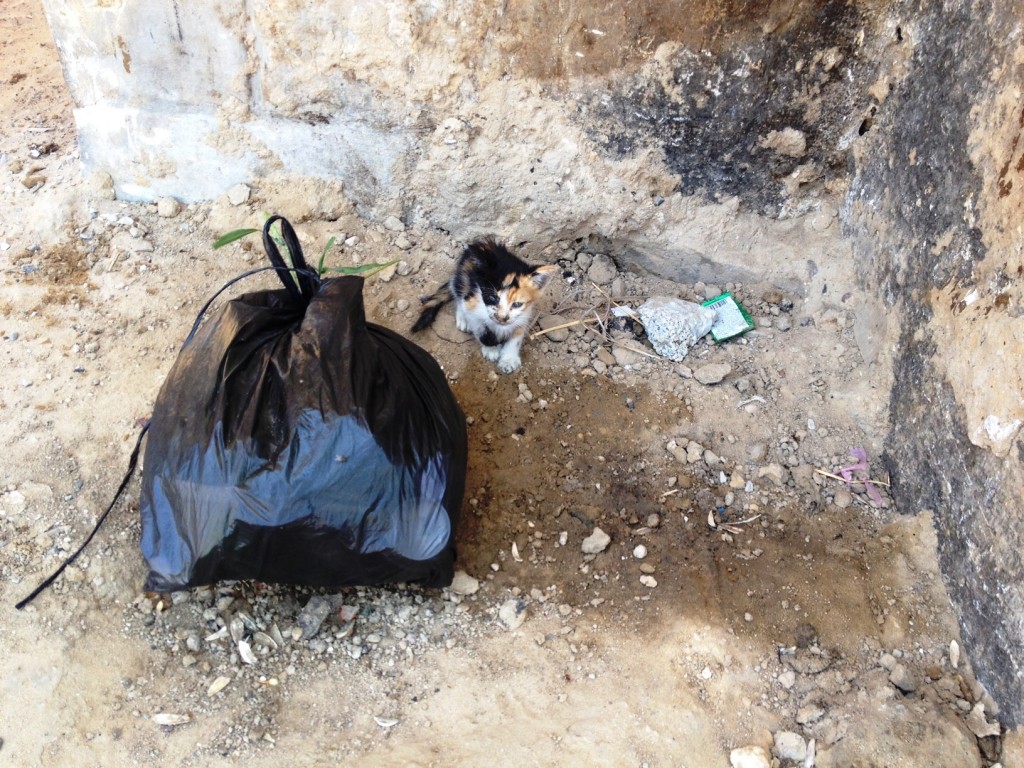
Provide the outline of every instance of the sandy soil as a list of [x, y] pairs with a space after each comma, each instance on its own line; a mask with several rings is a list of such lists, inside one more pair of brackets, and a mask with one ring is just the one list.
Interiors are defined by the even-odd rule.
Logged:
[[[0, 349], [3, 355], [0, 487], [0, 763], [7, 765], [361, 765], [714, 766], [771, 764], [731, 752], [745, 746], [783, 766], [982, 766], [998, 760], [1003, 739], [965, 655], [950, 654], [958, 629], [937, 571], [934, 536], [928, 514], [872, 504], [861, 483], [849, 487], [815, 470], [837, 471], [855, 445], [877, 458], [886, 430], [887, 377], [881, 363], [865, 364], [848, 313], [839, 308], [804, 311], [801, 299], [765, 286], [732, 286], [762, 327], [721, 347], [702, 341], [682, 366], [653, 356], [648, 345], [572, 327], [563, 341], [538, 338], [527, 344], [522, 371], [500, 378], [446, 316], [417, 340], [440, 360], [470, 421], [471, 454], [458, 567], [480, 583], [471, 595], [407, 586], [334, 592], [241, 583], [177, 594], [156, 605], [140, 591], [146, 569], [138, 548], [138, 479], [87, 550], [51, 589], [21, 613], [12, 606], [77, 547], [114, 494], [139, 429], [199, 307], [220, 284], [262, 259], [253, 240], [214, 252], [210, 242], [229, 228], [259, 225], [263, 210], [301, 219], [314, 193], [254, 179], [250, 200], [235, 207], [226, 198], [161, 217], [156, 206], [115, 201], [101, 178], [82, 179], [69, 98], [38, 0], [11, 0], [0, 15]], [[345, 213], [335, 220], [296, 221], [304, 243], [314, 252], [331, 237], [360, 239], [332, 251], [338, 265], [400, 259], [399, 268], [366, 283], [369, 318], [404, 332], [414, 317], [416, 297], [444, 280], [460, 247], [438, 231], [393, 231]], [[533, 244], [532, 254], [562, 269], [545, 307], [569, 320], [607, 308], [602, 289], [635, 306], [654, 293], [700, 298], [706, 287], [670, 284], [647, 275], [608, 272], [586, 243]], [[313, 594], [329, 598], [332, 610], [316, 637], [293, 639], [297, 618]], [[732, 367], [721, 383], [702, 385], [692, 374], [710, 362]], [[580, 544], [598, 526], [612, 537], [606, 551], [586, 556]], [[253, 644], [257, 663], [243, 662], [233, 637]], [[180, 725], [161, 725], [157, 715], [179, 715]], [[1007, 747], [1004, 765], [1021, 765]]]

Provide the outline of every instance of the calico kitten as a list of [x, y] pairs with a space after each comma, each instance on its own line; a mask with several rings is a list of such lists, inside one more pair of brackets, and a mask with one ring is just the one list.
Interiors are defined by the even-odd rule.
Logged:
[[456, 326], [461, 331], [473, 334], [480, 343], [483, 357], [496, 363], [501, 373], [510, 373], [521, 367], [520, 350], [536, 312], [538, 298], [557, 269], [553, 266], [530, 266], [490, 237], [469, 244], [458, 261], [453, 276], [433, 294], [420, 300], [426, 306], [411, 330], [416, 333], [430, 326], [443, 305], [454, 299], [456, 307]]

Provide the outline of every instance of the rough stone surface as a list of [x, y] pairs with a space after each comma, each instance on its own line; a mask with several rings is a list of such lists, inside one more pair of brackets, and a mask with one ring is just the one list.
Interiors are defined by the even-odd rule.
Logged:
[[719, 383], [732, 371], [732, 367], [726, 363], [715, 363], [702, 366], [694, 370], [693, 374], [695, 379], [705, 385], [711, 385]]
[[611, 540], [610, 536], [599, 527], [595, 527], [592, 533], [584, 539], [581, 546], [584, 554], [597, 554], [604, 551], [609, 545]]
[[[913, 25], [893, 37], [886, 98], [868, 128], [844, 216], [860, 257], [872, 263], [895, 340], [894, 381], [890, 407], [892, 430], [884, 458], [899, 509], [933, 509], [944, 578], [960, 614], [964, 646], [980, 679], [1002, 705], [1001, 716], [1009, 724], [1024, 723], [1024, 648], [1019, 629], [1024, 619], [1024, 562], [1021, 558], [1024, 525], [1018, 512], [1024, 505], [1024, 454], [1019, 429], [1024, 420], [1024, 358], [1003, 351], [1020, 345], [1019, 314], [1024, 298], [1019, 277], [1024, 270], [1017, 234], [1011, 234], [1002, 222], [1018, 219], [1024, 195], [1020, 108], [1015, 94], [1024, 76], [1018, 45], [1007, 36], [1022, 23], [1020, 7], [993, 2], [952, 2], [924, 7], [906, 3], [895, 6], [916, 13]], [[927, 96], [934, 89], [942, 90], [942, 100]]]
[[804, 739], [800, 734], [790, 731], [779, 731], [774, 734], [774, 743], [773, 750], [775, 755], [782, 760], [801, 761], [805, 759], [807, 752], [807, 745]]
[[771, 768], [771, 760], [769, 754], [763, 747], [757, 746], [748, 746], [734, 749], [730, 753], [730, 762], [731, 768]]

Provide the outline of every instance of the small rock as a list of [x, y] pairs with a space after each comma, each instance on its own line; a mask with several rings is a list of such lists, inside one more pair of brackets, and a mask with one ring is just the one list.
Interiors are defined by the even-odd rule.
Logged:
[[616, 357], [604, 347], [600, 347], [597, 351], [596, 356], [597, 360], [603, 363], [607, 366], [611, 366], [616, 364]]
[[640, 576], [639, 580], [642, 585], [651, 588], [656, 588], [658, 584], [657, 580], [653, 576], [646, 574]]
[[949, 657], [950, 663], [953, 669], [957, 669], [959, 665], [960, 655], [960, 647], [956, 640], [951, 640], [949, 647]]
[[587, 272], [588, 278], [598, 285], [605, 285], [611, 282], [617, 275], [617, 270], [612, 259], [605, 255], [601, 254], [595, 254], [592, 262]]
[[788, 315], [783, 315], [775, 319], [774, 326], [779, 330], [784, 332], [789, 331], [792, 327], [792, 322]]
[[396, 309], [400, 312], [404, 312], [408, 310], [410, 306], [410, 302], [404, 298], [398, 300], [396, 304]]
[[773, 750], [776, 756], [783, 760], [787, 760], [800, 762], [805, 759], [807, 751], [807, 746], [805, 741], [799, 734], [789, 731], [781, 731], [774, 734], [774, 741]]
[[102, 171], [96, 171], [88, 177], [87, 186], [92, 194], [101, 199], [114, 200], [116, 195], [113, 180], [110, 174]]
[[615, 363], [623, 367], [630, 366], [635, 366], [639, 364], [643, 361], [643, 355], [639, 352], [633, 349], [617, 343], [613, 348], [612, 353]]
[[825, 715], [825, 711], [819, 706], [815, 704], [811, 704], [799, 708], [796, 717], [796, 721], [802, 725], [808, 725], [818, 721]]
[[781, 686], [787, 690], [792, 688], [796, 680], [796, 675], [794, 670], [788, 668], [779, 674], [778, 680]]
[[467, 574], [465, 571], [459, 570], [454, 575], [450, 588], [453, 593], [466, 596], [474, 594], [479, 590], [479, 581], [475, 578]]
[[330, 612], [331, 606], [329, 600], [322, 596], [314, 595], [302, 609], [296, 619], [296, 623], [301, 632], [301, 639], [308, 640], [313, 638], [319, 631], [322, 624]]
[[732, 370], [731, 366], [726, 363], [713, 363], [702, 366], [694, 371], [694, 378], [702, 384], [707, 385], [712, 385], [721, 382]]
[[908, 694], [917, 690], [919, 684], [916, 676], [912, 673], [902, 664], [896, 664], [889, 676], [889, 681], [897, 688], [904, 693]]
[[759, 746], [748, 746], [734, 749], [730, 753], [730, 762], [731, 768], [771, 768], [771, 761], [770, 757], [764, 748]]
[[231, 683], [232, 679], [231, 677], [223, 676], [219, 676], [209, 687], [207, 693], [207, 697], [213, 697], [224, 689], [227, 685]]
[[781, 465], [777, 463], [773, 463], [759, 468], [758, 473], [758, 478], [767, 478], [777, 485], [780, 486], [784, 485], [788, 477], [788, 471]]
[[251, 191], [248, 185], [239, 183], [229, 189], [227, 193], [228, 201], [232, 206], [239, 206], [247, 202], [250, 197]]
[[397, 217], [393, 215], [389, 215], [383, 222], [383, 225], [387, 230], [395, 232], [405, 232], [405, 224]]
[[841, 509], [844, 509], [850, 506], [853, 502], [853, 495], [845, 488], [840, 488], [836, 490], [833, 498], [833, 502], [835, 506]]
[[640, 570], [642, 574], [652, 575], [656, 572], [656, 568], [653, 564], [649, 563], [644, 563], [640, 565]]
[[498, 615], [500, 620], [510, 632], [517, 629], [524, 623], [526, 616], [526, 605], [523, 601], [515, 599], [509, 599], [500, 606]]
[[400, 250], [407, 251], [411, 249], [413, 244], [403, 233], [396, 238], [394, 243], [396, 248]]
[[633, 551], [633, 555], [636, 559], [640, 560], [644, 559], [648, 555], [648, 551], [645, 545], [640, 544], [635, 547]]
[[998, 736], [1001, 732], [999, 722], [989, 723], [986, 718], [984, 705], [979, 702], [974, 705], [970, 712], [964, 719], [965, 723], [974, 735], [980, 739], [992, 736]]
[[581, 547], [584, 554], [597, 554], [603, 552], [610, 545], [611, 537], [599, 527], [595, 527], [591, 535], [584, 539]]
[[[539, 318], [538, 324], [542, 330], [544, 330], [562, 325], [569, 321], [565, 317], [558, 315], [545, 315]], [[555, 342], [563, 342], [568, 339], [570, 330], [569, 328], [559, 328], [544, 334], [542, 338]]]
[[178, 215], [181, 209], [181, 206], [178, 200], [172, 197], [162, 197], [157, 199], [156, 203], [158, 216], [165, 218], [172, 218]]

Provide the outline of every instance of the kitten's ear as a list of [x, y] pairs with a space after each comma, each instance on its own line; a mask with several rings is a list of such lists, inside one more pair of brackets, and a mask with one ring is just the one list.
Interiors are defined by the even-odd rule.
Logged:
[[536, 288], [539, 290], [543, 289], [551, 279], [557, 273], [558, 267], [551, 265], [546, 265], [535, 268], [530, 274], [530, 278]]
[[485, 238], [474, 241], [468, 244], [464, 250], [463, 255], [466, 265], [472, 269], [477, 269], [488, 267], [493, 263], [494, 257], [493, 251], [496, 247], [494, 240], [490, 238]]

